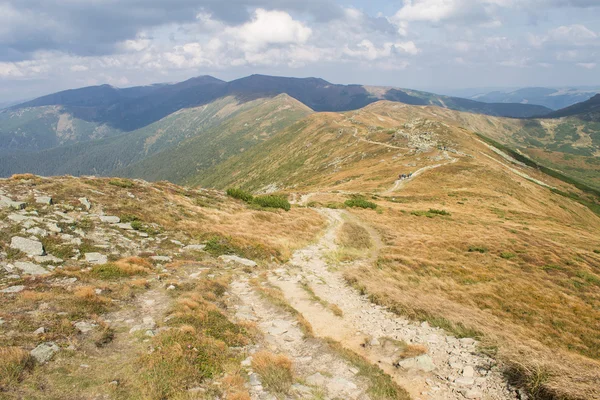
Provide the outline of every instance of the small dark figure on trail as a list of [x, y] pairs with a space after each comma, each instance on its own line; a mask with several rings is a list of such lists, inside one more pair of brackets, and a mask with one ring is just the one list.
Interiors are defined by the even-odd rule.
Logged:
[[409, 173], [408, 176], [408, 178], [411, 178], [412, 177], [412, 173]]

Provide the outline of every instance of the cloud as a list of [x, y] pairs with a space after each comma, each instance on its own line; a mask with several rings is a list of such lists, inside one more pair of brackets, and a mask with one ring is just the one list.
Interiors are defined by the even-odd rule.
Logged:
[[253, 51], [257, 51], [274, 44], [280, 45], [293, 44], [304, 44], [312, 34], [312, 30], [300, 22], [293, 19], [287, 12], [279, 11], [269, 11], [262, 9], [257, 9], [252, 20], [238, 27], [229, 28], [227, 31], [236, 41], [241, 42], [244, 49]]
[[595, 63], [578, 63], [576, 64], [579, 68], [580, 67], [587, 69], [593, 69], [598, 65]]

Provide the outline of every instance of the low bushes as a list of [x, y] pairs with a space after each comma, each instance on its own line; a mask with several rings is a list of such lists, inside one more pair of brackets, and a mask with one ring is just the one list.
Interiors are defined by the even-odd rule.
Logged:
[[266, 351], [262, 351], [254, 354], [252, 361], [252, 367], [260, 376], [263, 384], [266, 388], [274, 392], [282, 394], [287, 393], [292, 384], [294, 379], [292, 369], [292, 363], [290, 359], [283, 355], [276, 355]]
[[367, 200], [363, 198], [353, 198], [345, 201], [344, 204], [348, 207], [353, 207], [367, 209], [371, 209], [375, 210], [377, 208], [377, 204], [374, 203]]
[[226, 192], [228, 196], [241, 200], [247, 203], [256, 205], [265, 208], [278, 208], [289, 212], [291, 205], [288, 200], [281, 196], [273, 195], [266, 195], [254, 197], [253, 195], [241, 189], [235, 188], [229, 188]]

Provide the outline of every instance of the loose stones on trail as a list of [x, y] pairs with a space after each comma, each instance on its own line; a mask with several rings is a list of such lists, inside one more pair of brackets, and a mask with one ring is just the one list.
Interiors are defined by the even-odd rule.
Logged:
[[16, 236], [12, 237], [10, 247], [21, 251], [25, 253], [29, 256], [42, 256], [45, 254], [43, 246], [41, 242], [21, 237]]
[[0, 293], [18, 293], [24, 290], [25, 288], [25, 286], [21, 285], [16, 285], [18, 286], [13, 286], [0, 290]]
[[245, 266], [252, 267], [256, 267], [257, 263], [251, 260], [239, 257], [235, 255], [223, 255], [218, 258], [226, 263], [229, 263], [234, 262]]
[[48, 196], [39, 196], [35, 197], [36, 204], [42, 204], [51, 205], [52, 203], [52, 198]]

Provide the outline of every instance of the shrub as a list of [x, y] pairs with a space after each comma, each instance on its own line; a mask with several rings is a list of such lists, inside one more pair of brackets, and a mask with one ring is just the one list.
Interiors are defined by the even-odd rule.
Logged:
[[411, 212], [412, 215], [419, 216], [425, 216], [429, 218], [433, 218], [437, 215], [447, 216], [451, 215], [450, 213], [444, 210], [432, 209], [427, 210], [429, 211], [415, 211]]
[[226, 192], [228, 196], [238, 199], [242, 200], [249, 203], [253, 200], [253, 195], [241, 189], [237, 188], [228, 188]]
[[367, 200], [363, 198], [352, 198], [354, 199], [349, 199], [344, 202], [345, 205], [349, 207], [354, 207], [366, 209], [373, 209], [373, 210], [377, 208], [377, 204], [374, 203]]
[[254, 198], [252, 202], [262, 207], [269, 208], [279, 208], [289, 212], [291, 206], [288, 200], [280, 196], [270, 195], [266, 195], [264, 196], [259, 196]]
[[109, 184], [115, 186], [123, 188], [131, 188], [135, 185], [134, 184], [132, 181], [125, 179], [113, 179], [109, 181]]
[[593, 253], [600, 254], [600, 249], [596, 249], [592, 251], [595, 252]]
[[266, 388], [274, 392], [283, 394], [288, 392], [293, 382], [292, 361], [284, 355], [276, 355], [266, 351], [262, 351], [254, 354], [252, 361], [252, 367], [260, 376], [263, 384]]
[[469, 252], [474, 252], [485, 253], [489, 250], [485, 247], [481, 246], [469, 246], [468, 251]]
[[500, 257], [504, 259], [511, 259], [517, 256], [514, 253], [510, 252], [502, 252], [501, 254], [500, 252]]

